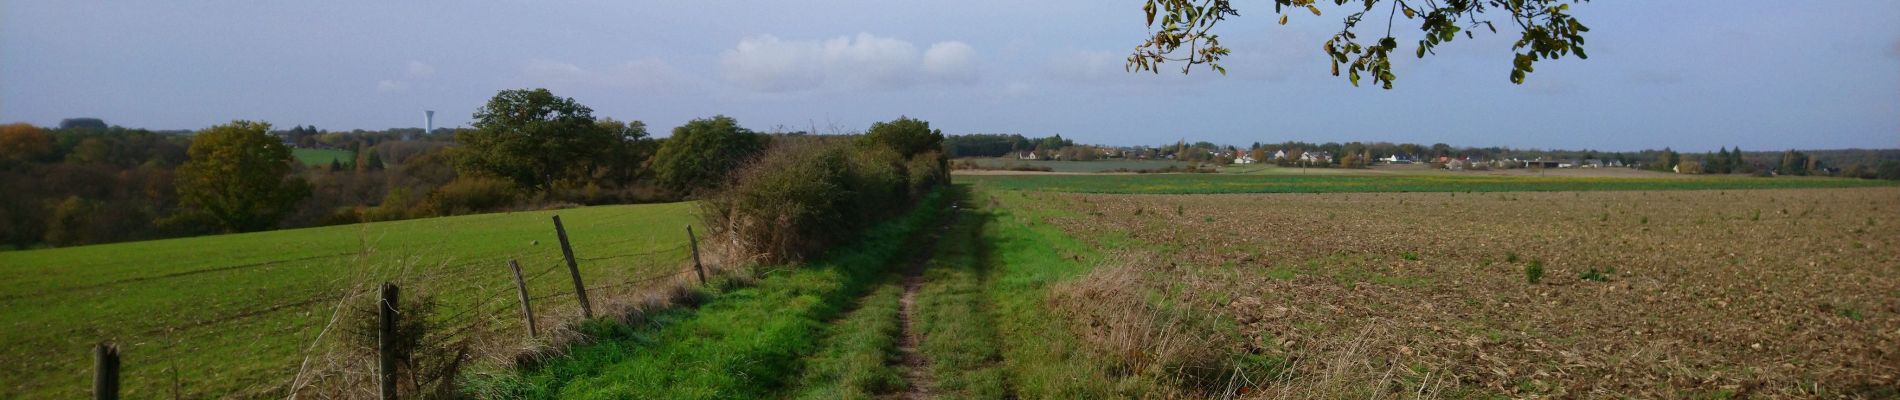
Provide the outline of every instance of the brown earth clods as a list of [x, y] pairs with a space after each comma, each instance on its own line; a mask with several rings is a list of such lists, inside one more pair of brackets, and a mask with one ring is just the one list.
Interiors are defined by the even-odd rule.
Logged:
[[[1237, 391], [1255, 397], [1308, 397], [1317, 393], [1417, 397], [1814, 397], [1900, 397], [1900, 188], [1633, 192], [1142, 195], [1024, 193], [1020, 206], [1055, 211], [1047, 221], [1121, 259], [1135, 260], [1178, 289], [1179, 301], [1232, 320], [1244, 343], [1208, 343], [1213, 346], [1275, 357], [1291, 365], [1284, 375]], [[1526, 267], [1535, 261], [1545, 270], [1540, 283], [1528, 283]], [[1595, 269], [1603, 280], [1585, 279]]]

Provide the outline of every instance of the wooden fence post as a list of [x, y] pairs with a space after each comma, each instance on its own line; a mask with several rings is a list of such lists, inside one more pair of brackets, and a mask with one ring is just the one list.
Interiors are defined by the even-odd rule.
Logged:
[[565, 259], [571, 275], [582, 312], [583, 318], [592, 318], [591, 307], [571, 246], [559, 216], [555, 215], [553, 220]]
[[95, 374], [93, 384], [94, 400], [115, 400], [119, 398], [119, 382], [120, 360], [118, 347], [110, 342], [102, 342], [94, 347], [95, 367]]
[[699, 252], [697, 245], [696, 237], [690, 225], [686, 225], [686, 229], [689, 237], [689, 243], [691, 247], [693, 265], [697, 273], [698, 278], [702, 286], [706, 285], [706, 279]]
[[398, 314], [397, 310], [399, 297], [398, 287], [391, 283], [386, 282], [382, 285], [379, 306], [379, 322], [378, 347], [380, 358], [378, 372], [380, 384], [379, 394], [381, 399], [392, 400], [397, 398], [396, 387], [396, 331]]
[[510, 259], [509, 264], [513, 272], [517, 288], [525, 325], [531, 340], [537, 336], [537, 332], [534, 318], [530, 304], [530, 299], [521, 270], [516, 260]]

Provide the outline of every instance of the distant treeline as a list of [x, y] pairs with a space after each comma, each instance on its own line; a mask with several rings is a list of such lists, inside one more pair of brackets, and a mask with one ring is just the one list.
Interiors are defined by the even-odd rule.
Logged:
[[[502, 91], [476, 112], [474, 127], [424, 133], [421, 129], [330, 131], [308, 125], [278, 130], [263, 122], [235, 121], [192, 132], [164, 132], [112, 126], [97, 118], [72, 118], [53, 128], [19, 124], [0, 125], [0, 186], [8, 191], [0, 200], [0, 249], [76, 245], [209, 234], [576, 205], [669, 201], [701, 196], [730, 183], [729, 173], [754, 161], [782, 136], [753, 132], [726, 116], [696, 119], [672, 130], [671, 138], [651, 138], [644, 123], [595, 117], [590, 108], [542, 89]], [[348, 149], [354, 157], [313, 166], [295, 162], [292, 148]], [[910, 162], [908, 157], [879, 162]]]
[[1058, 135], [1047, 137], [1032, 139], [1019, 134], [988, 134], [979, 133], [948, 136], [943, 139], [943, 150], [948, 157], [998, 157], [1018, 152], [1046, 149], [1053, 150], [1073, 146], [1073, 142]]

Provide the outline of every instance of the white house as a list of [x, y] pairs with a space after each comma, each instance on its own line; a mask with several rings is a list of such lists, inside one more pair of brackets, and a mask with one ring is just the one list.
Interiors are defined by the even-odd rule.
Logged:
[[1283, 159], [1287, 159], [1287, 154], [1285, 150], [1278, 150], [1272, 154], [1272, 158], [1276, 160]]
[[1415, 162], [1415, 160], [1411, 155], [1398, 154], [1394, 154], [1383, 158], [1379, 158], [1378, 161], [1389, 164], [1409, 164]]
[[1302, 154], [1300, 160], [1305, 162], [1320, 163], [1329, 163], [1332, 161], [1332, 157], [1330, 153], [1323, 151], [1310, 151]]

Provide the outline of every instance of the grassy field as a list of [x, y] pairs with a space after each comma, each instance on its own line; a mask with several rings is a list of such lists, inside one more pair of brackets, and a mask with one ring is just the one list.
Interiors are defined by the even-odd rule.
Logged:
[[333, 160], [343, 164], [348, 164], [354, 161], [355, 157], [354, 153], [348, 150], [332, 149], [293, 148], [292, 153], [293, 157], [303, 164], [310, 166], [328, 166]]
[[[555, 271], [561, 252], [549, 216], [561, 214], [589, 286], [672, 271], [687, 265], [684, 225], [697, 222], [689, 202], [490, 214], [0, 253], [0, 321], [0, 398], [76, 398], [86, 394], [91, 365], [87, 355], [93, 344], [106, 339], [119, 343], [124, 354], [124, 394], [130, 398], [164, 397], [172, 392], [174, 367], [184, 397], [282, 397], [307, 348], [330, 319], [342, 295], [384, 280], [406, 282], [404, 294], [433, 293], [444, 311], [477, 310], [448, 322], [487, 321], [504, 336], [519, 336], [520, 326], [506, 259], [519, 258], [534, 295], [554, 295], [535, 304], [544, 328], [578, 314], [575, 297], [556, 294], [573, 290], [563, 271]], [[613, 290], [598, 289], [590, 293], [600, 308]]]
[[[870, 230], [859, 243], [832, 250], [823, 260], [764, 273], [756, 285], [713, 294], [705, 306], [689, 313], [675, 313], [654, 323], [598, 334], [596, 343], [570, 348], [563, 356], [510, 375], [483, 378], [474, 383], [475, 390], [495, 397], [516, 398], [647, 399], [762, 398], [792, 386], [808, 363], [822, 366], [850, 361], [806, 361], [820, 352], [825, 340], [856, 340], [849, 337], [839, 339], [839, 331], [825, 326], [854, 303], [866, 308], [865, 301], [852, 301], [873, 290], [915, 254], [910, 252], [941, 217], [945, 198], [924, 201], [911, 213]], [[827, 345], [821, 350], [848, 359], [848, 354], [866, 352], [853, 343]], [[846, 323], [876, 326], [847, 317]], [[875, 314], [876, 297], [868, 299]], [[812, 378], [823, 385], [824, 378]]]
[[1530, 191], [1668, 190], [1893, 187], [1895, 182], [1837, 178], [1762, 178], [1733, 176], [1682, 178], [1457, 175], [1448, 173], [1361, 175], [1310, 175], [1275, 174], [1261, 175], [1193, 174], [1106, 175], [966, 175], [958, 177], [959, 181], [973, 183], [995, 190], [1022, 190], [1087, 193], [1212, 194], [1217, 193], [1319, 193], [1342, 192], [1505, 192]]
[[983, 166], [994, 168], [1000, 168], [1011, 165], [1022, 165], [1051, 168], [1051, 172], [1076, 173], [1093, 173], [1124, 169], [1129, 170], [1150, 170], [1166, 168], [1171, 166], [1182, 167], [1192, 165], [1192, 163], [1163, 160], [1129, 160], [1123, 159], [1092, 161], [1019, 160], [1012, 158], [961, 158], [952, 162], [971, 161]]
[[[1143, 196], [989, 190], [1001, 214], [990, 238], [999, 268], [991, 283], [1014, 385], [1021, 398], [1067, 398], [1131, 381], [1164, 383], [1129, 389], [1152, 397], [1359, 398], [1393, 395], [1460, 398], [1585, 397], [1706, 398], [1755, 397], [1892, 397], [1900, 392], [1900, 265], [1900, 187], [1834, 189], [1500, 193], [1260, 194]], [[1194, 379], [1210, 366], [1253, 372], [1228, 374], [1229, 379]], [[1048, 365], [1107, 367], [1094, 375], [1085, 368], [1035, 368]], [[1095, 385], [1051, 391], [1074, 379]], [[1044, 283], [1011, 288], [1010, 282], [1037, 278]], [[1022, 331], [1058, 332], [1027, 339]], [[1050, 244], [1082, 243], [1074, 252]], [[1058, 363], [1066, 356], [1093, 359]]]

